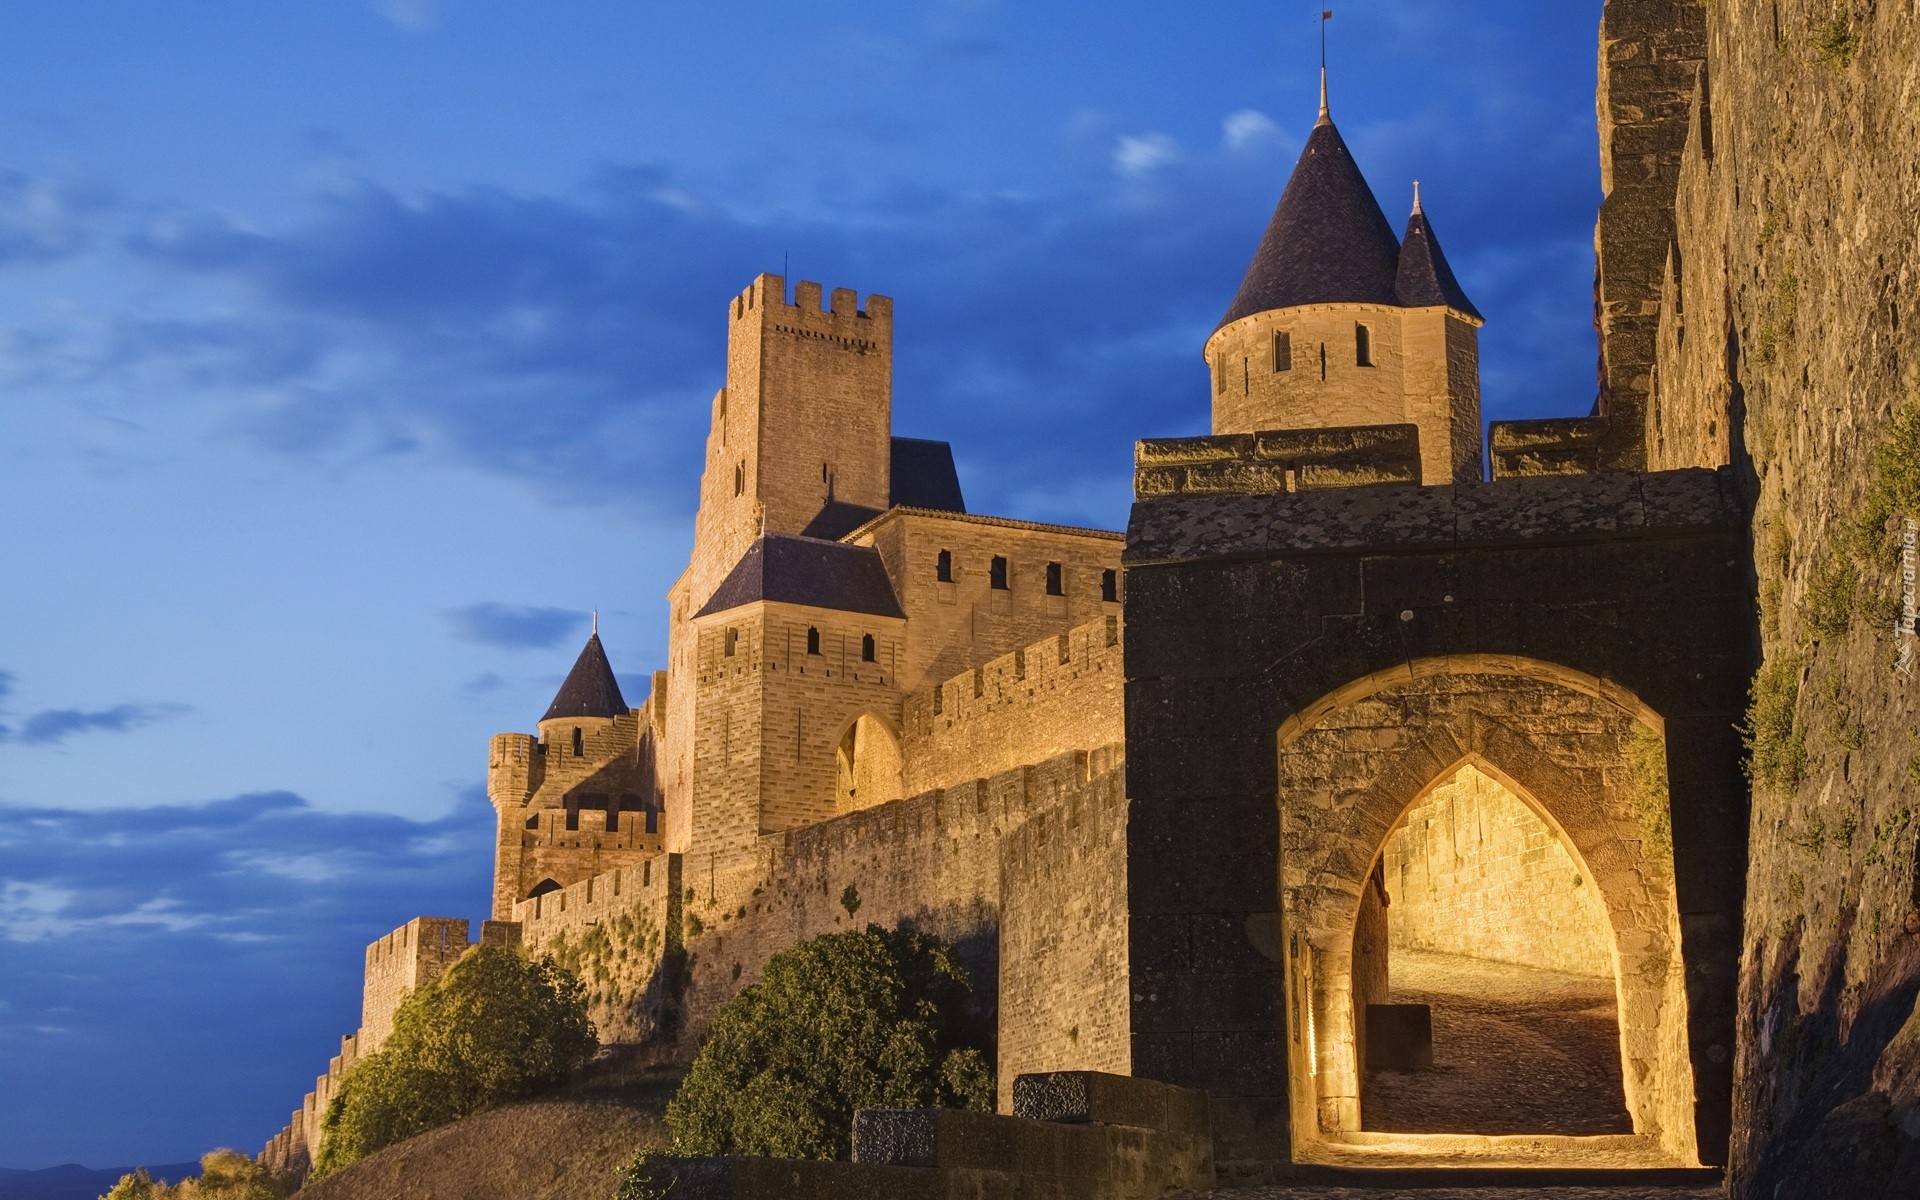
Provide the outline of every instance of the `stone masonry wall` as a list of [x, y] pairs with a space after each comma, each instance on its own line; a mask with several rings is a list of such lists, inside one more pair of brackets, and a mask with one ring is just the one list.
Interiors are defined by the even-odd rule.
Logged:
[[1123, 772], [1116, 771], [1090, 779], [1086, 787], [1034, 816], [1002, 841], [998, 1071], [1000, 1111], [1012, 1111], [1012, 1083], [1018, 1075], [1067, 1070], [1088, 1070], [1130, 1075], [1126, 891], [1126, 801]]
[[1383, 854], [1389, 905], [1386, 912], [1390, 947], [1439, 952], [1612, 979], [1611, 935], [1600, 894], [1551, 829], [1502, 783], [1468, 764], [1417, 804], [1389, 836]]
[[1029, 819], [1118, 765], [1117, 749], [1061, 754], [1042, 762], [761, 839], [754, 855], [730, 860], [699, 854], [688, 856], [686, 938], [690, 974], [686, 998], [688, 1035], [699, 1038], [719, 1005], [756, 978], [770, 955], [820, 933], [902, 923], [956, 941], [973, 974], [976, 994], [985, 1010], [997, 993], [1001, 840]]
[[[1915, 788], [1920, 775], [1920, 685], [1898, 665], [1911, 636], [1895, 631], [1901, 605], [1900, 522], [1920, 518], [1912, 473], [1920, 438], [1898, 418], [1920, 399], [1920, 358], [1911, 351], [1916, 289], [1920, 289], [1920, 155], [1920, 14], [1912, 0], [1716, 0], [1707, 7], [1706, 69], [1693, 84], [1665, 267], [1648, 449], [1655, 463], [1731, 462], [1753, 502], [1755, 579], [1766, 665], [1756, 682], [1763, 762], [1755, 784], [1738, 1032], [1733, 1196], [1909, 1195], [1920, 1183], [1920, 1066], [1920, 901]], [[1861, 530], [1863, 501], [1876, 486], [1893, 499], [1891, 519], [1877, 530]]]
[[987, 662], [979, 668], [935, 684], [905, 698], [902, 723], [903, 775], [907, 794], [948, 787], [968, 779], [988, 776], [1071, 749], [1089, 750], [1123, 741], [1123, 632], [1117, 615], [1102, 618]]
[[1687, 113], [1705, 46], [1706, 5], [1699, 0], [1607, 0], [1600, 29], [1598, 98], [1603, 200], [1594, 236], [1597, 261], [1595, 315], [1601, 337], [1601, 402], [1608, 420], [1602, 460], [1608, 470], [1646, 470], [1645, 420], [1661, 312], [1661, 273], [1674, 233], [1672, 207], [1687, 130]]
[[[908, 620], [907, 650], [898, 667], [901, 688], [913, 692], [1050, 636], [1119, 611], [1119, 602], [1102, 599], [1102, 574], [1120, 569], [1122, 534], [977, 516], [901, 510], [890, 513], [853, 537], [855, 543], [872, 545], [881, 555]], [[1008, 560], [1007, 588], [992, 588], [991, 561], [997, 556]], [[1061, 565], [1061, 595], [1049, 595], [1045, 587], [1048, 563]], [[938, 558], [943, 550], [950, 556], [952, 581], [938, 579]]]
[[662, 976], [662, 965], [678, 942], [680, 856], [661, 855], [516, 904], [513, 914], [521, 929], [523, 943], [533, 952], [550, 954], [579, 975], [588, 992], [589, 1010], [603, 1042], [639, 1043], [661, 1031], [670, 1034], [676, 1030], [668, 1014], [673, 980]]
[[371, 944], [366, 951], [360, 1042], [360, 1051], [368, 1054], [378, 1051], [392, 1031], [394, 1014], [407, 993], [422, 983], [436, 978], [464, 953], [468, 945], [468, 922], [463, 919], [419, 917]]

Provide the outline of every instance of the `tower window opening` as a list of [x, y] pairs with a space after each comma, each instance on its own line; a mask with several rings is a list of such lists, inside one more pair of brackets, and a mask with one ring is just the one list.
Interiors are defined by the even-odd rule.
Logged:
[[1243, 358], [1243, 394], [1250, 394], [1250, 358]]
[[1320, 379], [1324, 382], [1327, 377], [1327, 367], [1326, 346], [1322, 342], [1319, 347], [1319, 357]]
[[570, 831], [579, 831], [579, 811], [576, 806], [570, 805], [565, 809], [565, 830]]
[[1101, 592], [1102, 600], [1108, 602], [1114, 602], [1118, 600], [1117, 589], [1117, 571], [1113, 569], [1107, 569], [1102, 572], [1101, 581]]
[[990, 568], [990, 587], [995, 590], [1009, 590], [1008, 561], [1004, 556], [994, 556], [991, 561]]
[[583, 737], [582, 730], [575, 726], [572, 730], [571, 743], [571, 752], [574, 757], [583, 757]]
[[1368, 326], [1361, 324], [1356, 324], [1355, 328], [1356, 346], [1356, 365], [1364, 367], [1370, 367], [1374, 365], [1371, 353], [1371, 332]]
[[1064, 596], [1063, 575], [1062, 565], [1056, 562], [1048, 562], [1046, 569], [1046, 594], [1053, 596]]
[[821, 644], [820, 633], [817, 627], [809, 626], [807, 634], [807, 654], [812, 655], [821, 655]]
[[737, 464], [734, 473], [734, 494], [737, 496], [744, 494], [744, 464]]
[[737, 642], [737, 629], [729, 628], [725, 631], [724, 642], [724, 656], [731, 657], [735, 655]]
[[949, 583], [954, 582], [952, 554], [950, 550], [943, 549], [938, 552], [936, 563], [936, 582]]
[[1225, 355], [1222, 353], [1215, 356], [1213, 364], [1214, 386], [1215, 393], [1224, 393], [1226, 384], [1226, 374]]
[[1273, 368], [1276, 373], [1290, 371], [1292, 367], [1292, 349], [1290, 332], [1282, 331], [1274, 334], [1274, 364]]
[[877, 651], [876, 640], [872, 634], [863, 635], [862, 646], [862, 660], [866, 662], [877, 662]]

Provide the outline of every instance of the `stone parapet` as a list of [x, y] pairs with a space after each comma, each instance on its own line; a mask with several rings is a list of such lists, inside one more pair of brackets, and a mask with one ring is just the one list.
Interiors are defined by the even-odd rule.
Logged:
[[1217, 557], [1282, 556], [1336, 552], [1499, 548], [1532, 543], [1613, 541], [1745, 528], [1744, 502], [1729, 471], [1694, 468], [1672, 471], [1498, 480], [1490, 483], [1263, 496], [1172, 496], [1135, 504], [1126, 559], [1129, 568]]
[[1321, 489], [1417, 484], [1421, 481], [1420, 434], [1412, 423], [1320, 429], [1267, 431], [1187, 438], [1143, 440], [1136, 445], [1135, 493], [1139, 500], [1181, 495], [1264, 494]]
[[1493, 479], [1596, 473], [1603, 469], [1603, 458], [1610, 422], [1598, 416], [1493, 422], [1489, 431], [1489, 447]]

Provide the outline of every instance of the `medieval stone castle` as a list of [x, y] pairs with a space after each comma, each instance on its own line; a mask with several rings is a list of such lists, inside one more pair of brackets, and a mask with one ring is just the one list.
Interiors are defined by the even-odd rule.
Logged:
[[[903, 922], [956, 940], [997, 1017], [1002, 1106], [1016, 1074], [1072, 1068], [1136, 1074], [1207, 1092], [1221, 1172], [1235, 1178], [1281, 1178], [1298, 1166], [1474, 1162], [1672, 1167], [1725, 1161], [1747, 803], [1734, 730], [1753, 661], [1743, 508], [1719, 462], [1649, 463], [1640, 342], [1611, 342], [1618, 381], [1591, 417], [1495, 424], [1483, 458], [1476, 309], [1452, 271], [1420, 199], [1397, 236], [1325, 108], [1224, 318], [1201, 349], [1212, 387], [1211, 436], [1139, 442], [1134, 516], [1126, 534], [969, 513], [948, 444], [892, 436], [892, 300], [763, 274], [728, 302], [725, 382], [713, 398], [691, 562], [671, 588], [668, 662], [636, 705], [621, 693], [596, 631], [533, 733], [494, 736], [487, 779], [498, 818], [492, 914], [478, 938], [555, 954], [586, 980], [603, 1038], [688, 1056], [716, 1010], [782, 948], [832, 930]], [[1510, 1139], [1366, 1129], [1367, 1006], [1387, 998], [1390, 956], [1414, 947], [1612, 980], [1630, 1133]], [[388, 1036], [399, 999], [446, 968], [470, 943], [466, 921], [421, 917], [368, 947], [362, 1023], [265, 1156], [293, 1170], [308, 1161], [339, 1074]], [[1681, 95], [1692, 80], [1665, 71], [1643, 85]]]

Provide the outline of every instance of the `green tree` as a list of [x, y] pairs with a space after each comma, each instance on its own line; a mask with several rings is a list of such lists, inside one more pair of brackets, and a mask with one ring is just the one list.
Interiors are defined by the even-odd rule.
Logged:
[[266, 1166], [238, 1151], [222, 1148], [204, 1155], [201, 1160], [201, 1174], [170, 1186], [153, 1180], [146, 1170], [138, 1169], [122, 1178], [102, 1200], [276, 1200], [289, 1194], [292, 1189], [289, 1181], [275, 1176]]
[[969, 979], [951, 946], [936, 938], [869, 925], [865, 931], [820, 936], [771, 957], [759, 983], [749, 986], [719, 1011], [707, 1040], [666, 1114], [677, 1154], [745, 1154], [824, 1159], [849, 1157], [853, 1115], [859, 1108], [941, 1106], [986, 1109], [993, 1103], [993, 1079], [980, 1035], [968, 1013]]
[[431, 1129], [561, 1083], [590, 1059], [597, 1048], [596, 1032], [587, 1015], [584, 988], [576, 977], [547, 958], [532, 959], [515, 950], [483, 946], [471, 949], [435, 982], [412, 991], [397, 1010], [392, 1034], [381, 1051], [362, 1060], [347, 1072], [326, 1114], [314, 1176], [319, 1178], [382, 1148]]

